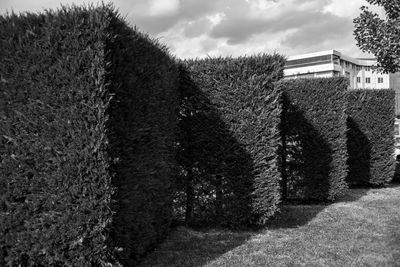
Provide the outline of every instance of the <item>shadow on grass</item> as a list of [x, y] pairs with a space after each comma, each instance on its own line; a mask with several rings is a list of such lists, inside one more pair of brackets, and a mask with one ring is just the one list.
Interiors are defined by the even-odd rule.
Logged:
[[[242, 231], [230, 231], [210, 228], [197, 230], [186, 228], [181, 226], [175, 227], [165, 242], [145, 259], [141, 266], [203, 266], [217, 259], [223, 255], [244, 245], [251, 240], [253, 236], [258, 235], [265, 230], [282, 230], [295, 228], [307, 225], [310, 222], [322, 211], [330, 205], [328, 202], [323, 204], [295, 205], [284, 205], [280, 213], [274, 218], [261, 227], [249, 229]], [[366, 195], [369, 189], [353, 189], [347, 194], [335, 202], [353, 202], [358, 200], [365, 195]]]
[[278, 214], [263, 227], [274, 229], [280, 229], [295, 228], [303, 226], [307, 224], [319, 214], [323, 210], [330, 205], [335, 203], [346, 202], [354, 202], [358, 200], [367, 194], [370, 188], [358, 188], [349, 190], [347, 194], [341, 197], [333, 202], [329, 202], [321, 203], [311, 202], [305, 203], [304, 201], [300, 202], [293, 202], [290, 204], [283, 205], [279, 214]]
[[147, 266], [202, 266], [239, 246], [245, 243], [254, 233], [250, 232], [236, 232], [220, 230], [210, 230], [198, 231], [183, 227], [176, 227], [171, 233], [167, 240], [155, 251], [145, 259], [140, 266], [144, 267]]
[[295, 228], [300, 227], [307, 224], [314, 218], [324, 209], [329, 205], [327, 204], [318, 205], [314, 204], [315, 205], [287, 205], [283, 206], [280, 213], [271, 220], [265, 225], [267, 228], [276, 229], [280, 229]]
[[393, 254], [393, 262], [398, 263], [400, 262], [400, 218], [398, 218], [398, 219], [393, 222], [392, 221], [393, 228], [391, 232], [390, 241], [390, 246], [394, 247], [397, 251], [397, 252]]

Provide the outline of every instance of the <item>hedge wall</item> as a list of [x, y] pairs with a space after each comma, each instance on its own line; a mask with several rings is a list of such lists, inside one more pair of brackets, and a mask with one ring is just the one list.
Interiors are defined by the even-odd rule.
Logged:
[[346, 178], [347, 174], [346, 121], [346, 116], [344, 112], [345, 104], [345, 92], [347, 88], [347, 80], [343, 78], [320, 78], [318, 79], [297, 79], [281, 81], [277, 85], [283, 92], [282, 138], [284, 146], [282, 150], [283, 193], [283, 197], [289, 200], [294, 199], [317, 201], [333, 200], [347, 189]]
[[0, 265], [21, 266], [96, 266], [119, 260], [123, 265], [132, 266], [140, 256], [162, 238], [168, 227], [171, 216], [171, 182], [174, 160], [173, 146], [177, 99], [176, 91], [178, 79], [175, 64], [166, 52], [165, 48], [128, 26], [110, 6], [79, 8], [64, 8], [39, 14], [6, 15], [0, 17], [0, 192]]
[[278, 162], [281, 142], [279, 132], [280, 116], [281, 112], [280, 93], [272, 87], [272, 82], [279, 80], [283, 75], [284, 58], [279, 55], [261, 55], [260, 56], [233, 58], [213, 58], [184, 61], [181, 71], [181, 99], [180, 122], [181, 136], [178, 157], [181, 169], [178, 179], [178, 189], [175, 201], [175, 209], [186, 217], [186, 222], [190, 224], [203, 223], [213, 223], [230, 227], [240, 227], [252, 223], [263, 222], [277, 211], [280, 200], [280, 185], [281, 177]]
[[347, 113], [349, 118], [347, 122], [348, 130], [349, 171], [348, 180], [349, 184], [354, 185], [383, 185], [391, 181], [394, 175], [395, 164], [395, 160], [393, 156], [394, 150], [394, 130], [393, 132], [395, 117], [395, 90], [367, 90], [352, 90], [347, 92]]

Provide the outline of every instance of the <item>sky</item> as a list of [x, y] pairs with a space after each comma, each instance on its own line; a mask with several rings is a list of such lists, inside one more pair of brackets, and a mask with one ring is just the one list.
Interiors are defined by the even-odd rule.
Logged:
[[[171, 53], [179, 58], [197, 58], [221, 56], [240, 56], [275, 52], [288, 56], [325, 50], [335, 49], [349, 56], [356, 57], [368, 56], [360, 51], [356, 44], [353, 34], [353, 19], [359, 15], [361, 5], [369, 6], [365, 0], [116, 0], [111, 1], [131, 26], [137, 26], [140, 30], [148, 33], [169, 47]], [[19, 13], [27, 11], [36, 12], [46, 9], [54, 9], [62, 5], [97, 3], [99, 1], [67, 0], [0, 0], [0, 14], [12, 11]], [[372, 5], [371, 9], [383, 16], [383, 10]]]

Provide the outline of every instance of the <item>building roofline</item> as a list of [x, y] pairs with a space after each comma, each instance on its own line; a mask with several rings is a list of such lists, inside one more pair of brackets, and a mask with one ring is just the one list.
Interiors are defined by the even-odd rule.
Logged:
[[290, 56], [288, 56], [288, 60], [292, 60], [301, 59], [305, 58], [318, 56], [327, 55], [333, 54], [340, 55], [340, 52], [339, 52], [335, 50], [326, 50], [324, 51], [320, 51], [308, 53], [296, 55]]
[[354, 59], [363, 60], [375, 60], [376, 62], [376, 58], [372, 57], [368, 58], [358, 58], [360, 57]]
[[374, 58], [355, 58], [345, 55], [338, 51], [333, 49], [329, 50], [315, 52], [303, 54], [290, 56], [286, 59], [289, 60], [295, 60], [313, 57], [328, 55], [336, 55], [340, 57], [342, 59], [350, 62], [357, 65], [364, 66], [372, 66], [376, 64], [376, 59]]

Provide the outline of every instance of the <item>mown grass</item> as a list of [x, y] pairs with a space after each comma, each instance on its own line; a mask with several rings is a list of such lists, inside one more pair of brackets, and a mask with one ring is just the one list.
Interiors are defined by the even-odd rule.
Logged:
[[389, 188], [377, 189], [352, 189], [346, 197], [331, 205], [319, 205], [285, 206], [279, 217], [260, 230], [235, 232], [222, 230], [216, 230], [198, 231], [182, 227], [176, 228], [165, 242], [144, 260], [142, 266], [400, 266], [400, 184]]

